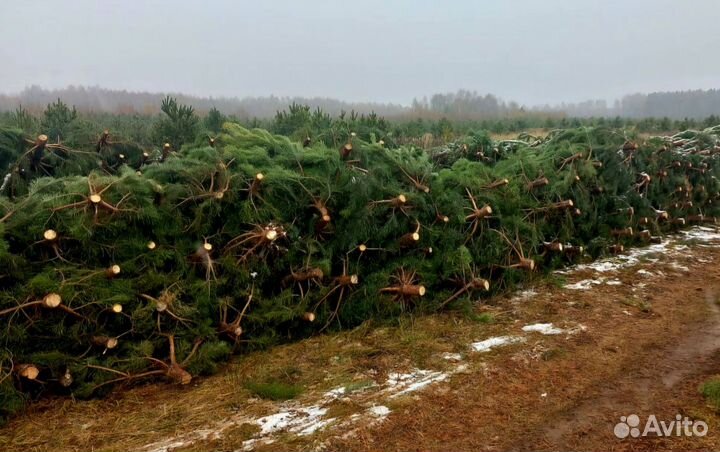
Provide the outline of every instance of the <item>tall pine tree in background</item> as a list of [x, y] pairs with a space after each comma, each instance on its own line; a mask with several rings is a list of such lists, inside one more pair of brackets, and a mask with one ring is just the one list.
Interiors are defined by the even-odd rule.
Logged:
[[59, 143], [67, 137], [71, 126], [78, 116], [77, 112], [74, 106], [70, 108], [58, 98], [56, 102], [48, 105], [41, 120], [41, 129], [50, 139]]
[[175, 98], [168, 96], [162, 101], [161, 108], [163, 115], [160, 120], [156, 123], [154, 133], [156, 143], [168, 143], [175, 149], [179, 149], [186, 143], [193, 141], [196, 135], [199, 124], [199, 120], [192, 106], [179, 104]]

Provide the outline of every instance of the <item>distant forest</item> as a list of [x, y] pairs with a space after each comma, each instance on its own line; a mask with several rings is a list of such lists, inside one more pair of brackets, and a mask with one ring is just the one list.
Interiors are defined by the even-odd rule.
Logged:
[[414, 100], [410, 106], [385, 103], [357, 103], [328, 98], [276, 97], [219, 98], [190, 96], [179, 93], [155, 93], [114, 90], [97, 87], [70, 87], [57, 90], [49, 90], [34, 85], [15, 95], [0, 94], [0, 112], [12, 111], [21, 106], [32, 114], [39, 114], [51, 103], [59, 99], [68, 104], [76, 107], [79, 112], [154, 115], [158, 113], [163, 98], [168, 94], [176, 97], [179, 102], [193, 106], [197, 112], [202, 115], [215, 108], [224, 114], [247, 120], [252, 118], [269, 119], [292, 103], [309, 105], [313, 109], [319, 108], [333, 117], [349, 111], [367, 114], [373, 112], [388, 119], [427, 119], [476, 120], [536, 116], [585, 118], [594, 117], [697, 119], [720, 114], [720, 90], [698, 90], [628, 95], [610, 105], [605, 100], [590, 100], [584, 102], [554, 105], [526, 106], [513, 101], [505, 101], [491, 94], [484, 95], [473, 91], [461, 90], [454, 93], [438, 94]]

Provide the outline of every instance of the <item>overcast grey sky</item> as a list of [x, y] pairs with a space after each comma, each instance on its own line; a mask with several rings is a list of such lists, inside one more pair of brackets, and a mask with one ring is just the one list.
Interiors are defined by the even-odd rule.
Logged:
[[221, 0], [102, 0], [0, 0], [0, 92], [17, 92], [32, 84], [54, 89], [73, 84], [133, 90], [174, 91], [199, 95], [249, 96], [280, 95], [325, 96], [347, 100], [409, 103], [412, 98], [461, 88], [494, 94], [526, 104], [605, 98], [611, 100], [626, 93], [701, 88], [720, 88], [720, 0], [451, 0], [441, 1], [401, 0], [394, 1], [270, 0], [241, 1]]

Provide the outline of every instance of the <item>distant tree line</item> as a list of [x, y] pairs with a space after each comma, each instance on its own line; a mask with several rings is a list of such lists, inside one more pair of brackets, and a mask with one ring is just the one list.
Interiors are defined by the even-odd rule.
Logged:
[[611, 117], [618, 116], [630, 118], [640, 118], [667, 117], [671, 119], [680, 119], [689, 118], [700, 119], [715, 115], [720, 115], [720, 90], [714, 89], [671, 92], [658, 92], [647, 94], [633, 94], [625, 96], [610, 106], [603, 100], [588, 101], [572, 104], [562, 104], [555, 106], [547, 106], [537, 107], [536, 111], [561, 112], [570, 117]]
[[[343, 110], [334, 115], [318, 107], [295, 103], [280, 109], [270, 118], [249, 118], [225, 113], [213, 106], [203, 113], [171, 96], [160, 99], [158, 113], [112, 113], [93, 111], [83, 111], [58, 98], [46, 104], [43, 110], [37, 113], [23, 106], [0, 113], [0, 126], [20, 129], [30, 137], [46, 133], [52, 142], [60, 142], [72, 147], [84, 147], [96, 142], [103, 130], [109, 130], [115, 140], [130, 141], [146, 148], [159, 148], [167, 142], [176, 150], [187, 144], [207, 143], [221, 132], [224, 122], [234, 122], [250, 128], [260, 127], [300, 142], [322, 142], [331, 147], [343, 145], [352, 132], [365, 141], [374, 142], [382, 141], [389, 147], [404, 144], [414, 144], [424, 147], [436, 146], [465, 136], [489, 133], [498, 136], [512, 136], [521, 132], [541, 133], [554, 129], [594, 126], [632, 129], [637, 132], [658, 135], [689, 129], [700, 129], [719, 124], [720, 116], [712, 114], [700, 120], [692, 117], [680, 119], [663, 118], [591, 117], [567, 117], [563, 115], [530, 112], [486, 98], [482, 101], [501, 110], [511, 108], [512, 112], [500, 117], [489, 117], [478, 119], [458, 119], [460, 110], [453, 110], [453, 106], [464, 105], [461, 110], [466, 112], [472, 110], [472, 96], [461, 95], [459, 101], [457, 97], [440, 96], [430, 100], [427, 106], [421, 103], [405, 114], [387, 118], [375, 112], [365, 113], [354, 110]], [[433, 115], [413, 115], [422, 109], [433, 110]]]
[[[477, 121], [489, 119], [542, 118], [572, 118], [613, 117], [634, 118], [702, 119], [712, 115], [720, 115], [720, 89], [700, 90], [627, 95], [610, 105], [604, 100], [591, 100], [575, 103], [563, 103], [555, 105], [525, 106], [513, 101], [506, 102], [491, 94], [480, 94], [474, 91], [462, 90], [452, 93], [436, 94], [428, 98], [414, 99], [410, 106], [382, 103], [356, 103], [327, 98], [279, 97], [219, 98], [190, 96], [179, 94], [170, 94], [178, 103], [190, 106], [202, 116], [214, 109], [225, 115], [234, 117], [241, 121], [268, 120], [292, 104], [309, 106], [311, 111], [319, 110], [333, 117], [339, 117], [341, 113], [354, 111], [360, 114], [375, 114], [393, 120], [407, 120], [421, 118], [426, 120]], [[168, 95], [161, 93], [135, 92], [123, 90], [112, 90], [96, 87], [70, 87], [58, 90], [48, 90], [33, 85], [17, 95], [0, 95], [0, 112], [11, 112], [21, 106], [34, 115], [40, 115], [47, 105], [59, 99], [82, 113], [110, 113], [124, 115], [155, 115], [161, 112], [162, 101]]]
[[67, 88], [54, 90], [44, 89], [38, 86], [32, 86], [15, 95], [0, 94], [0, 111], [13, 111], [21, 105], [35, 114], [41, 113], [47, 104], [59, 99], [68, 104], [73, 105], [81, 112], [152, 115], [160, 112], [161, 102], [168, 94], [182, 104], [192, 106], [199, 114], [205, 114], [214, 108], [224, 114], [247, 120], [254, 118], [272, 119], [276, 112], [285, 108], [292, 103], [305, 104], [318, 108], [334, 116], [338, 115], [342, 111], [354, 110], [366, 113], [374, 112], [387, 116], [403, 112], [407, 108], [399, 105], [375, 103], [353, 103], [327, 98], [279, 97], [275, 96], [238, 98], [220, 97], [216, 98], [191, 96], [178, 93], [160, 93], [138, 92], [91, 87], [71, 86]]

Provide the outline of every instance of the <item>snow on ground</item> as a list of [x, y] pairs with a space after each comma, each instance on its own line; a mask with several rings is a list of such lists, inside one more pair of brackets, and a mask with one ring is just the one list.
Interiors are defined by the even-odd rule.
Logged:
[[445, 380], [450, 376], [448, 373], [426, 370], [417, 369], [410, 373], [389, 373], [386, 385], [387, 387], [386, 392], [390, 393], [389, 398], [393, 398], [407, 394], [421, 389], [433, 383]]
[[538, 324], [533, 324], [522, 327], [522, 330], [526, 332], [538, 332], [544, 335], [552, 335], [561, 334], [567, 331], [560, 328], [555, 327], [552, 323], [536, 323]]
[[593, 285], [598, 285], [602, 284], [606, 279], [601, 277], [596, 279], [587, 279], [571, 284], [563, 286], [567, 289], [576, 290], [586, 290], [591, 289]]
[[278, 431], [285, 430], [298, 433], [302, 436], [309, 434], [313, 432], [329, 421], [323, 421], [322, 418], [326, 413], [327, 409], [316, 406], [304, 407], [294, 410], [290, 410], [277, 413], [257, 419], [256, 424], [261, 428], [260, 435], [264, 436]]
[[565, 329], [554, 326], [552, 323], [535, 323], [537, 324], [532, 324], [522, 327], [522, 331], [527, 332], [536, 332], [545, 335], [556, 335], [565, 333], [569, 335], [575, 334], [581, 331], [586, 331], [587, 329], [586, 325], [579, 324], [573, 327]]
[[[720, 241], [720, 233], [717, 229], [699, 226], [667, 237], [661, 243], [639, 248], [631, 248], [625, 253], [620, 255], [598, 260], [590, 263], [577, 265], [554, 272], [563, 275], [572, 275], [576, 273], [589, 270], [595, 273], [596, 277], [575, 282], [564, 286], [568, 290], [588, 290], [599, 284], [616, 285], [622, 285], [621, 281], [600, 275], [635, 266], [645, 262], [655, 262], [659, 260], [653, 256], [663, 255], [664, 257], [685, 255], [689, 248], [687, 243], [691, 241], [698, 246], [705, 244], [709, 246], [716, 246]], [[654, 273], [644, 269], [638, 269], [637, 274], [647, 277], [663, 276], [662, 272]], [[674, 269], [680, 271], [689, 271], [686, 266], [671, 262], [670, 266]]]
[[461, 361], [462, 359], [462, 355], [458, 353], [452, 353], [446, 352], [441, 355], [442, 358], [449, 361]]
[[689, 272], [689, 268], [686, 266], [675, 263], [677, 262], [674, 262], [670, 263], [670, 265], [673, 269], [685, 272]]
[[390, 409], [385, 406], [381, 405], [377, 406], [374, 406], [368, 409], [368, 412], [374, 416], [378, 418], [383, 418], [387, 416], [390, 412]]
[[507, 345], [526, 341], [523, 337], [513, 336], [500, 336], [498, 337], [494, 337], [478, 342], [472, 343], [471, 346], [472, 349], [477, 352], [487, 352], [494, 348]]
[[696, 227], [685, 231], [681, 231], [681, 234], [683, 234], [687, 240], [695, 240], [706, 243], [720, 242], [720, 232], [717, 228], [703, 227]]
[[535, 290], [531, 289], [526, 289], [528, 290], [517, 291], [511, 299], [510, 301], [513, 302], [521, 302], [527, 301], [534, 297], [538, 294]]
[[344, 387], [339, 387], [329, 391], [324, 394], [324, 398], [326, 399], [330, 399], [330, 400], [339, 398], [345, 394], [346, 392], [346, 388]]

